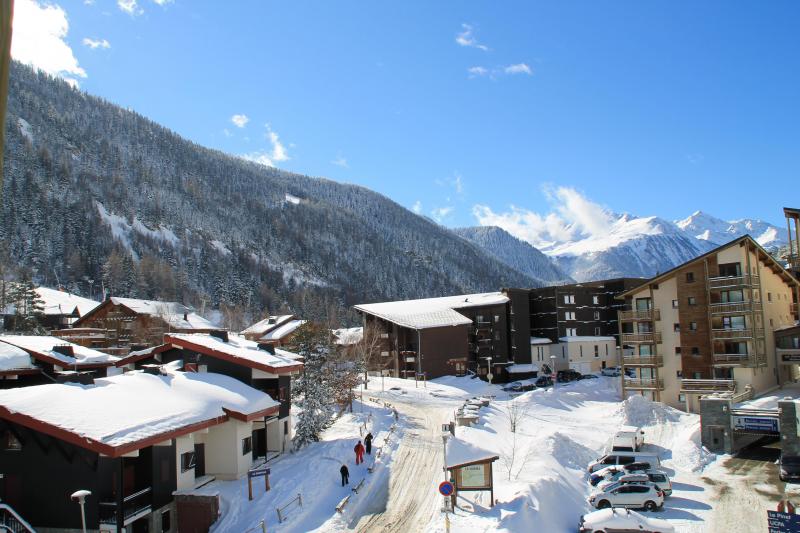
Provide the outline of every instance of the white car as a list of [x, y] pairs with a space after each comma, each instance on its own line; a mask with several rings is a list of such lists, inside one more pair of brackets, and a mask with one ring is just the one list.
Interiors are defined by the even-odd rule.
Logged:
[[602, 369], [601, 372], [602, 376], [619, 377], [621, 374], [621, 370], [617, 367], [608, 367]]
[[641, 514], [627, 509], [610, 508], [593, 512], [582, 516], [580, 522], [579, 529], [580, 533], [608, 533], [622, 531], [633, 531], [645, 533], [674, 533], [674, 527], [664, 520], [645, 517]]
[[663, 491], [665, 497], [671, 496], [672, 492], [671, 482], [668, 476], [662, 471], [651, 470], [646, 472], [613, 476], [611, 479], [607, 479], [598, 483], [596, 491], [609, 491], [613, 486], [631, 483], [647, 484], [652, 483], [659, 490]]
[[639, 508], [643, 508], [648, 511], [655, 511], [663, 506], [665, 496], [664, 492], [651, 483], [643, 484], [635, 483], [637, 484], [629, 484], [615, 485], [604, 491], [597, 491], [590, 496], [588, 500], [589, 504], [598, 509], [603, 509], [611, 507]]

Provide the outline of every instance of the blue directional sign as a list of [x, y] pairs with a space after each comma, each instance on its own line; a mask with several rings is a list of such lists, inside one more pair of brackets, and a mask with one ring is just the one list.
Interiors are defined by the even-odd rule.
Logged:
[[444, 481], [439, 484], [439, 492], [444, 496], [449, 496], [453, 493], [454, 489], [454, 484], [449, 481]]
[[800, 515], [768, 510], [767, 512], [768, 518], [768, 533], [800, 533]]

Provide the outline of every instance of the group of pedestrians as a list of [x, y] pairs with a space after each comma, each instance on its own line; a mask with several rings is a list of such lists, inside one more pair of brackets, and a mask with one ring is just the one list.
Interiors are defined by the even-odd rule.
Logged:
[[[356, 445], [355, 444], [354, 450], [356, 458], [356, 466], [364, 462], [364, 454], [371, 455], [373, 435], [370, 432], [365, 436], [363, 445], [360, 439]], [[342, 482], [342, 487], [349, 483], [349, 470], [346, 464], [342, 464], [340, 470]]]

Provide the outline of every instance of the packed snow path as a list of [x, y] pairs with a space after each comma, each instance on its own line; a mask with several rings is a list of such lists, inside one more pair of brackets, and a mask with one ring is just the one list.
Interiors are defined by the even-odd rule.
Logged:
[[391, 472], [386, 481], [369, 494], [369, 501], [362, 505], [363, 511], [349, 523], [349, 528], [361, 531], [402, 532], [422, 531], [439, 510], [443, 501], [436, 491], [437, 484], [443, 479], [443, 448], [440, 427], [451, 420], [456, 403], [438, 401], [438, 405], [420, 403], [419, 398], [407, 400], [398, 395], [391, 399], [404, 421], [405, 430], [401, 437], [400, 445], [394, 453], [390, 468]]

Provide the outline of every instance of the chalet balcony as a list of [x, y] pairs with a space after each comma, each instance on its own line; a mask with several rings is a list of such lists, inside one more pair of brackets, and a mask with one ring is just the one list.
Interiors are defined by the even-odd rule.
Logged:
[[626, 389], [647, 390], [664, 390], [664, 381], [660, 378], [624, 378], [624, 386]]
[[[149, 514], [152, 510], [152, 490], [150, 486], [123, 498], [123, 511], [124, 525], [128, 525], [136, 520]], [[116, 525], [117, 502], [99, 502], [99, 519], [101, 525]]]
[[726, 366], [737, 365], [744, 365], [751, 362], [749, 354], [740, 354], [734, 353], [730, 354], [722, 353], [713, 353], [714, 365], [722, 365]]
[[623, 362], [625, 366], [663, 366], [663, 356], [657, 355], [632, 355], [623, 357]]
[[719, 289], [760, 287], [760, 279], [758, 275], [750, 274], [744, 274], [739, 276], [712, 277], [708, 278], [708, 287], [712, 290]]
[[619, 317], [620, 321], [624, 322], [647, 321], [657, 321], [661, 320], [659, 309], [649, 309], [645, 310], [637, 310], [619, 311]]
[[681, 392], [686, 393], [703, 393], [726, 392], [735, 392], [736, 388], [736, 383], [734, 380], [714, 379], [683, 379], [681, 383]]
[[798, 315], [798, 304], [796, 303], [791, 303], [790, 306], [790, 313], [796, 316]]
[[712, 316], [721, 316], [731, 314], [741, 314], [755, 312], [761, 312], [762, 308], [762, 303], [759, 301], [742, 301], [744, 302], [720, 303], [711, 304], [709, 307]]
[[756, 328], [755, 330], [751, 328], [739, 329], [728, 328], [724, 329], [712, 329], [712, 340], [725, 340], [744, 339], [763, 338], [764, 336], [764, 328]]
[[662, 342], [662, 337], [660, 332], [651, 332], [647, 333], [623, 333], [621, 340], [623, 344], [658, 344]]

